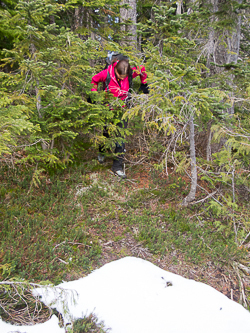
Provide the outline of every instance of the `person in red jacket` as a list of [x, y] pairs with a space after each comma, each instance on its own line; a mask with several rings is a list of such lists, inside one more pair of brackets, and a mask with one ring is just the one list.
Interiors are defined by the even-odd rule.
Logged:
[[[125, 102], [124, 107], [129, 98], [129, 90], [131, 86], [131, 82], [134, 77], [140, 76], [141, 81], [141, 85], [140, 89], [144, 93], [148, 93], [148, 88], [146, 80], [147, 76], [146, 71], [144, 66], [136, 67], [131, 68], [128, 59], [122, 56], [120, 60], [116, 58], [112, 61], [111, 65], [106, 69], [93, 76], [91, 82], [93, 86], [91, 91], [97, 91], [99, 82], [103, 82], [105, 87], [105, 91], [110, 92], [113, 96], [118, 98]], [[123, 164], [125, 149], [125, 143], [119, 144], [117, 141], [115, 151], [116, 156], [113, 162], [112, 171], [117, 175], [122, 178], [127, 178], [123, 170]], [[99, 150], [98, 161], [103, 164], [104, 161], [104, 147], [99, 145]], [[127, 128], [127, 120], [121, 120], [117, 125], [121, 128]], [[104, 127], [104, 131], [103, 135], [106, 137], [109, 137], [107, 130]]]

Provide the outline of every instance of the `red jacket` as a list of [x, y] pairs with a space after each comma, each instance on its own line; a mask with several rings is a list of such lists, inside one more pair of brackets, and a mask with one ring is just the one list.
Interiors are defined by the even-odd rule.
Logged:
[[[129, 85], [129, 80], [128, 76], [124, 79], [119, 82], [117, 81], [115, 73], [115, 69], [114, 69], [117, 63], [116, 62], [112, 65], [111, 65], [106, 69], [93, 76], [91, 82], [94, 86], [98, 86], [99, 81], [100, 82], [105, 82], [107, 78], [107, 74], [109, 70], [110, 76], [109, 90], [113, 95], [114, 97], [118, 97], [122, 100], [126, 99], [127, 95], [128, 95]], [[140, 75], [141, 83], [145, 84], [146, 82], [147, 75], [144, 66], [136, 67], [131, 68], [133, 72], [132, 74], [132, 78], [134, 78]], [[97, 91], [97, 87], [93, 87], [90, 91]], [[105, 90], [107, 91], [107, 86]]]

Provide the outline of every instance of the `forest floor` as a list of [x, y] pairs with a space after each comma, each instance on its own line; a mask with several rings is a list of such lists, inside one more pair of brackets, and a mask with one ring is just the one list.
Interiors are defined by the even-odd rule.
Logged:
[[[119, 222], [118, 209], [113, 219], [105, 222], [108, 229], [109, 238], [100, 239], [100, 243], [102, 251], [100, 260], [96, 268], [115, 260], [128, 256], [135, 256], [149, 261], [161, 268], [173, 273], [178, 274], [186, 278], [205, 283], [213, 287], [238, 303], [240, 300], [240, 290], [238, 277], [234, 270], [226, 264], [212, 262], [209, 257], [196, 264], [191, 258], [185, 259], [185, 251], [180, 251], [173, 246], [173, 249], [167, 250], [164, 255], [155, 253], [149, 250], [143, 239], [138, 240], [139, 228], [135, 225], [130, 226], [129, 231], [125, 225]], [[119, 194], [118, 200], [125, 203], [129, 196], [133, 197], [133, 194], [141, 190], [152, 191], [151, 197], [141, 201], [141, 207], [132, 212], [122, 208], [124, 214], [141, 214], [141, 210], [146, 207], [154, 213], [171, 208], [181, 210], [180, 203], [184, 197], [180, 194], [164, 202], [154, 193], [160, 187], [156, 186], [154, 190], [155, 183], [150, 176], [150, 168], [141, 167], [132, 173], [132, 180], [129, 175], [127, 180], [122, 181], [115, 176], [110, 172], [99, 171], [92, 174], [93, 178], [105, 179], [110, 182], [119, 182], [123, 189], [123, 195]], [[250, 278], [245, 280], [245, 287], [250, 289]], [[161, 179], [167, 179], [166, 175], [160, 174]], [[95, 234], [95, 230], [91, 228], [89, 232]], [[201, 239], [197, 238], [197, 246]], [[71, 280], [71, 275], [67, 277]], [[187, 220], [190, 217], [186, 216]]]
[[[27, 169], [6, 170], [2, 168], [1, 177], [0, 206], [2, 243], [0, 251], [0, 280], [15, 278], [30, 281], [50, 281], [58, 285], [62, 280], [68, 281], [77, 279], [88, 274], [94, 269], [112, 261], [128, 256], [138, 257], [149, 261], [163, 269], [190, 279], [208, 284], [224, 294], [229, 298], [246, 306], [249, 301], [250, 287], [250, 276], [238, 269], [237, 263], [246, 265], [250, 258], [249, 243], [242, 247], [236, 245], [233, 226], [222, 220], [219, 229], [218, 220], [209, 209], [209, 205], [205, 202], [184, 209], [180, 204], [189, 191], [189, 180], [183, 175], [177, 174], [170, 168], [168, 173], [155, 171], [150, 164], [127, 164], [126, 169], [127, 179], [121, 180], [110, 171], [113, 159], [108, 159], [103, 165], [99, 165], [94, 155], [90, 154], [86, 160], [82, 160], [78, 165], [59, 172], [43, 172], [40, 184], [34, 182]], [[197, 200], [203, 195], [197, 192]]]

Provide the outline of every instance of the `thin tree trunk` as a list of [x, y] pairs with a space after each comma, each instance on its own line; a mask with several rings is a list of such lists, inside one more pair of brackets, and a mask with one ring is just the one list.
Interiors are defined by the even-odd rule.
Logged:
[[195, 146], [194, 119], [192, 115], [189, 121], [189, 123], [190, 135], [189, 133], [190, 149], [191, 171], [191, 188], [189, 193], [182, 203], [182, 206], [186, 206], [195, 199], [196, 192], [197, 186], [197, 170], [196, 159]]
[[77, 30], [80, 26], [80, 7], [76, 7], [75, 9], [74, 22], [74, 30]]
[[[93, 31], [93, 22], [92, 15], [91, 17], [89, 10], [87, 13], [87, 17], [88, 27], [90, 34], [89, 32], [89, 37], [93, 40], [95, 40], [95, 35]], [[95, 63], [93, 59], [90, 59], [90, 66], [93, 67], [95, 66]]]
[[37, 86], [35, 87], [36, 97], [36, 105], [39, 119], [42, 119], [42, 115], [40, 111], [42, 107], [41, 104], [41, 97], [40, 95], [38, 85], [39, 87], [39, 82], [37, 79], [36, 82]]
[[[36, 79], [35, 94], [36, 92], [36, 106], [39, 119], [42, 119], [43, 117], [41, 113], [42, 104], [41, 103], [41, 96], [39, 92], [39, 81], [40, 80]], [[30, 46], [31, 54], [35, 61], [36, 59], [36, 48], [33, 42], [32, 44], [31, 42]], [[41, 146], [43, 150], [46, 150], [47, 148], [47, 146], [42, 142], [41, 141]]]
[[207, 135], [207, 139], [206, 154], [206, 158], [208, 162], [211, 160], [211, 145], [212, 137], [211, 126], [209, 126]]
[[92, 17], [88, 11], [87, 15], [88, 19], [88, 26], [90, 33], [90, 38], [93, 40], [95, 40], [95, 33], [93, 31], [93, 21]]
[[77, 32], [78, 37], [83, 40], [84, 39], [84, 35], [81, 35], [80, 31], [83, 26], [83, 21], [85, 8], [82, 6], [80, 5], [74, 9], [74, 15], [73, 19], [72, 30]]
[[136, 19], [137, 13], [136, 4], [136, 0], [122, 0], [121, 4], [126, 4], [130, 6], [130, 8], [128, 9], [122, 8], [120, 9], [121, 23], [126, 23], [122, 25], [121, 26], [121, 31], [126, 32], [130, 35], [126, 37], [126, 41], [128, 44], [137, 48], [137, 38]]
[[177, 15], [180, 15], [182, 12], [182, 0], [180, 0], [176, 2], [177, 7], [176, 12]]

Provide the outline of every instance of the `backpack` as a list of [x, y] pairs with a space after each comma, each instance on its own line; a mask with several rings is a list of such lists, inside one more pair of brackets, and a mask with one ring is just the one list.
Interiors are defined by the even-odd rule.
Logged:
[[[114, 52], [109, 52], [107, 58], [105, 59], [106, 63], [104, 70], [108, 68], [112, 63], [115, 60], [129, 60], [129, 58], [118, 52], [116, 52], [112, 51]], [[103, 90], [105, 90], [107, 86], [107, 91], [109, 90], [109, 84], [111, 79], [109, 71], [108, 70], [106, 80], [103, 85]], [[132, 86], [132, 70], [130, 70], [130, 72], [128, 76], [129, 84], [129, 88], [133, 87]]]

